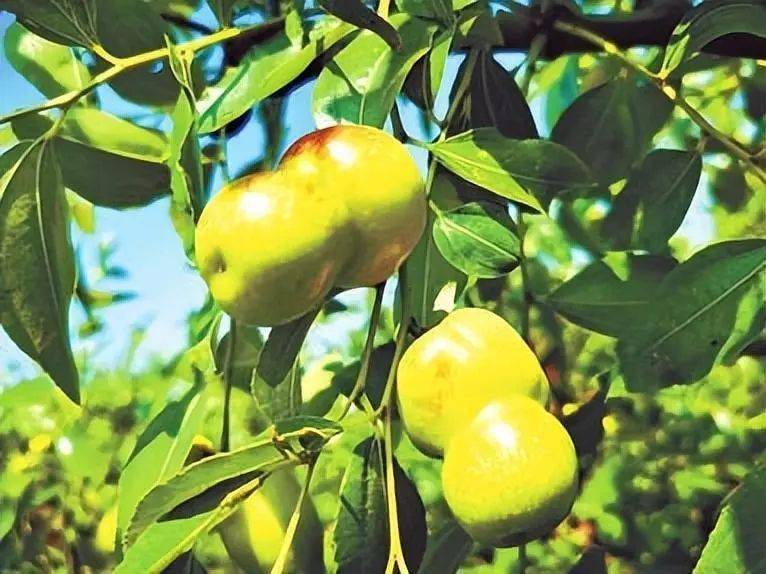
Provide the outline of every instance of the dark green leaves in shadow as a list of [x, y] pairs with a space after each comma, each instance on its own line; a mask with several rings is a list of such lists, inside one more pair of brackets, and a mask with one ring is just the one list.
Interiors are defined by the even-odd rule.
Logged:
[[[341, 486], [337, 520], [333, 535], [336, 550], [334, 556], [340, 574], [364, 574], [370, 572], [383, 572], [386, 566], [390, 544], [387, 514], [383, 444], [371, 437], [358, 444], [354, 450], [350, 463], [346, 470]], [[426, 547], [426, 535], [425, 510], [416, 489], [395, 460], [394, 472], [400, 536], [402, 540], [404, 557], [411, 572], [416, 572], [420, 564]]]
[[[494, 58], [491, 51], [482, 50], [472, 73], [468, 90], [460, 104], [449, 130], [449, 136], [472, 128], [493, 127], [505, 137], [519, 139], [538, 138], [538, 133], [530, 110], [524, 96], [513, 78], [513, 74], [501, 66]], [[466, 69], [467, 61], [464, 61], [458, 72], [458, 79], [453, 86], [453, 99], [455, 89]]]
[[595, 185], [588, 169], [576, 155], [559, 144], [542, 140], [517, 140], [506, 138], [493, 128], [478, 128], [428, 146], [438, 161], [448, 169], [464, 179], [498, 195], [542, 212], [551, 200], [562, 191], [580, 189], [592, 189]]
[[672, 33], [665, 55], [660, 75], [666, 76], [702, 48], [719, 37], [734, 33], [747, 33], [766, 38], [766, 7], [761, 0], [708, 0], [687, 13]]
[[693, 199], [701, 173], [702, 163], [699, 153], [674, 150], [658, 149], [649, 154], [638, 169], [631, 174], [626, 185], [614, 201], [612, 210], [604, 222], [603, 233], [614, 249], [638, 249], [656, 252], [666, 250], [667, 242], [680, 226]]
[[473, 541], [467, 533], [453, 520], [447, 520], [438, 531], [434, 532], [429, 538], [425, 553], [418, 574], [455, 574], [473, 546]]
[[694, 574], [719, 574], [725, 572], [734, 572], [752, 574], [761, 574], [766, 564], [766, 547], [763, 543], [763, 518], [766, 513], [766, 468], [761, 466], [750, 472], [741, 484], [724, 501], [722, 511], [698, 562], [694, 570]]
[[315, 120], [319, 128], [345, 121], [382, 128], [408, 73], [414, 63], [428, 51], [435, 28], [432, 24], [404, 14], [394, 14], [389, 20], [402, 39], [402, 47], [394, 52], [377, 34], [364, 30], [324, 67], [317, 80], [314, 90], [312, 107]]
[[344, 21], [357, 27], [369, 30], [381, 37], [394, 51], [401, 48], [402, 41], [396, 29], [386, 20], [359, 0], [318, 0], [317, 4], [326, 11]]
[[469, 276], [484, 278], [493, 278], [505, 275], [517, 267], [520, 256], [520, 241], [512, 229], [513, 224], [506, 211], [495, 204], [472, 202], [448, 211], [437, 210], [433, 228], [434, 242], [446, 260]]
[[614, 337], [628, 336], [644, 319], [646, 306], [656, 300], [656, 291], [660, 282], [676, 265], [672, 258], [641, 255], [626, 255], [614, 255], [608, 259], [594, 262], [562, 285], [547, 298], [548, 303], [561, 315], [584, 328]]
[[98, 42], [97, 25], [97, 0], [0, 0], [0, 10], [6, 10], [16, 15], [17, 19], [29, 29], [40, 36], [57, 43], [68, 45], [77, 45], [88, 47]]
[[[141, 127], [118, 117], [92, 108], [74, 108], [69, 111], [54, 140], [60, 163], [65, 186], [96, 205], [118, 208], [144, 205], [170, 191], [170, 175], [166, 162], [169, 156], [169, 146], [167, 138], [160, 132]], [[38, 137], [52, 125], [52, 121], [43, 115], [12, 122], [14, 130], [20, 138]]]
[[47, 140], [39, 140], [32, 144], [23, 143], [7, 152], [17, 161], [0, 179], [0, 324], [19, 348], [39, 364], [52, 378], [58, 387], [74, 402], [79, 402], [79, 379], [71, 349], [68, 326], [69, 307], [75, 284], [74, 257], [70, 240], [68, 210], [64, 187], [53, 145]]
[[674, 384], [691, 383], [707, 374], [730, 336], [734, 326], [741, 300], [759, 282], [766, 280], [766, 240], [753, 239], [723, 242], [712, 245], [700, 251], [667, 275], [657, 288], [654, 298], [645, 308], [645, 314], [629, 338], [620, 341], [617, 347], [627, 388], [636, 391], [647, 391]]
[[[673, 105], [665, 95], [653, 84], [638, 84], [632, 79], [618, 77], [580, 95], [565, 109], [553, 128], [551, 139], [566, 146], [577, 154], [590, 168], [596, 180], [604, 187], [625, 177], [635, 163], [641, 159], [649, 148], [655, 135], [665, 124], [671, 116]], [[546, 94], [549, 99], [556, 95], [556, 89], [564, 89], [553, 85]]]

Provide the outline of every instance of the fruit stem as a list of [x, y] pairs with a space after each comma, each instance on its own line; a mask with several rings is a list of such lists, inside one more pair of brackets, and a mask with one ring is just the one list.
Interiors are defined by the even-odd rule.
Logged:
[[525, 574], [526, 570], [529, 565], [529, 562], [526, 550], [526, 544], [521, 544], [518, 548], [518, 559], [517, 563], [518, 567], [518, 574]]
[[522, 338], [531, 346], [530, 335], [530, 322], [531, 308], [534, 298], [529, 287], [530, 280], [526, 263], [525, 242], [525, 238], [527, 229], [523, 218], [523, 214], [520, 210], [518, 217], [517, 229], [519, 237], [519, 249], [520, 253], [519, 264], [522, 277], [522, 305], [520, 323], [520, 330]]
[[[378, 326], [381, 313], [383, 296], [386, 282], [382, 282], [375, 287], [375, 297], [371, 313], [369, 326], [361, 360], [359, 372], [354, 386], [342, 411], [338, 417], [336, 422], [340, 422], [348, 413], [351, 407], [364, 390], [368, 376], [371, 357], [374, 346], [374, 342]], [[362, 402], [365, 409], [369, 408], [369, 402]], [[374, 413], [372, 411], [367, 413], [372, 417]]]
[[379, 418], [384, 410], [388, 411], [390, 402], [392, 395], [398, 365], [406, 345], [408, 330], [408, 324], [410, 320], [409, 299], [406, 290], [407, 285], [406, 272], [406, 266], [402, 265], [399, 270], [399, 282], [398, 286], [401, 303], [401, 311], [399, 329], [397, 333], [394, 354], [392, 362], [387, 378], [380, 404], [374, 413], [374, 418]]
[[[403, 553], [399, 528], [394, 467], [393, 456], [393, 445], [391, 431], [391, 410], [387, 408], [384, 423], [384, 444], [386, 471], [386, 487], [388, 511], [390, 546], [388, 564], [386, 570], [393, 572], [393, 565], [398, 566], [399, 574], [410, 574]], [[401, 326], [405, 332], [407, 327]]]
[[229, 343], [227, 347], [224, 366], [224, 398], [222, 415], [221, 446], [220, 448], [222, 452], [227, 452], [230, 448], [230, 408], [232, 387], [235, 348], [236, 342], [236, 321], [231, 318], [229, 333]]
[[307, 472], [304, 484], [294, 510], [287, 527], [279, 555], [271, 570], [271, 574], [282, 574], [285, 569], [289, 555], [290, 550], [298, 527], [302, 512], [304, 501], [307, 497], [318, 456], [312, 459], [308, 465]]

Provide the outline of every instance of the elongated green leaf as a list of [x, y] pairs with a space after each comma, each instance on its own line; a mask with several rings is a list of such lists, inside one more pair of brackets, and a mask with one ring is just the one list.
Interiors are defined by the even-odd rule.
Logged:
[[[233, 353], [228, 360], [232, 360], [231, 371], [232, 381], [230, 381], [233, 386], [249, 393], [251, 389], [251, 382], [254, 371], [258, 363], [258, 359], [264, 344], [263, 338], [258, 327], [238, 324], [236, 328], [236, 338]], [[227, 332], [221, 339], [215, 351], [216, 370], [223, 374], [231, 342], [231, 333]]]
[[759, 0], [708, 0], [687, 13], [671, 34], [660, 74], [666, 76], [695, 53], [714, 40], [725, 35], [735, 33], [747, 33], [766, 38], [766, 6]]
[[348, 23], [360, 28], [366, 29], [376, 34], [382, 39], [394, 50], [400, 49], [402, 42], [396, 29], [386, 20], [359, 0], [318, 0], [317, 4], [329, 13]]
[[649, 154], [638, 169], [632, 174], [627, 183], [616, 199], [612, 210], [604, 223], [604, 235], [612, 241], [613, 249], [641, 249], [651, 251], [661, 251], [666, 248], [667, 242], [680, 226], [693, 199], [701, 173], [702, 163], [699, 153], [674, 150], [658, 149]]
[[394, 51], [378, 36], [368, 31], [363, 31], [324, 68], [318, 77], [313, 96], [313, 112], [316, 123], [320, 127], [346, 122], [382, 127], [391, 109], [409, 71], [417, 60], [429, 50], [435, 26], [404, 14], [395, 14], [388, 20], [401, 37], [403, 42], [400, 50]]
[[16, 15], [19, 21], [36, 34], [59, 44], [78, 45], [89, 47], [97, 42], [97, 0], [0, 0], [0, 10], [6, 10]]
[[637, 129], [631, 111], [630, 88], [626, 80], [618, 78], [581, 94], [562, 114], [553, 129], [551, 139], [575, 152], [591, 169], [593, 174], [601, 184], [608, 185], [624, 177], [635, 160], [637, 152]]
[[248, 446], [229, 452], [216, 454], [189, 465], [166, 481], [152, 488], [138, 504], [124, 533], [124, 546], [129, 547], [154, 523], [164, 515], [177, 507], [221, 483], [249, 475], [254, 472], [270, 472], [283, 466], [293, 464], [284, 452], [280, 451], [269, 436]]
[[430, 149], [441, 164], [451, 171], [472, 183], [504, 197], [541, 211], [560, 192], [573, 189], [592, 188], [594, 184], [588, 169], [574, 154], [556, 143], [540, 140], [515, 140], [504, 137], [493, 128], [482, 128], [454, 136], [442, 142], [430, 145]]
[[[519, 139], [537, 138], [538, 134], [532, 115], [524, 96], [514, 80], [513, 75], [502, 67], [494, 58], [490, 51], [482, 50], [471, 77], [468, 91], [459, 106], [458, 111], [450, 127], [449, 135], [476, 128], [493, 127], [505, 137]], [[458, 74], [458, 79], [466, 72], [467, 60], [462, 64]], [[453, 85], [453, 99], [459, 81]]]
[[694, 574], [723, 574], [731, 572], [746, 574], [761, 574], [766, 566], [766, 547], [763, 543], [763, 518], [766, 511], [766, 468], [760, 467], [750, 472], [741, 484], [725, 500], [720, 515], [698, 562], [694, 570]]
[[168, 165], [170, 172], [170, 184], [172, 192], [171, 217], [176, 230], [182, 240], [187, 255], [193, 260], [195, 224], [204, 208], [204, 198], [203, 175], [196, 114], [192, 74], [193, 53], [183, 52], [169, 43], [169, 61], [172, 71], [182, 88], [175, 106], [171, 114], [173, 125], [169, 149]]
[[207, 1], [221, 26], [229, 26], [231, 22], [232, 11], [238, 0], [207, 0]]
[[563, 284], [547, 298], [547, 302], [559, 313], [574, 323], [591, 330], [611, 336], [617, 337], [628, 334], [645, 320], [646, 307], [656, 301], [658, 284], [676, 264], [673, 260], [664, 257], [627, 255], [619, 259], [619, 268], [615, 269], [615, 263], [608, 261], [598, 261], [592, 264]]
[[[461, 293], [467, 282], [466, 275], [447, 261], [436, 246], [433, 236], [433, 229], [436, 217], [433, 211], [429, 211], [426, 229], [412, 253], [406, 260], [407, 278], [407, 294], [410, 311], [418, 325], [425, 328], [435, 325], [446, 313], [442, 310], [435, 310], [435, 303], [440, 292], [451, 285], [455, 286], [455, 293]], [[445, 172], [444, 168], [438, 167], [430, 193], [430, 198], [440, 209], [449, 209], [457, 207], [462, 203], [458, 197], [458, 191], [452, 178]], [[397, 297], [397, 306], [401, 303]]]
[[82, 88], [90, 79], [90, 72], [75, 56], [70, 48], [49, 41], [29, 31], [20, 24], [12, 23], [6, 31], [4, 38], [4, 50], [9, 62], [17, 72], [23, 76], [47, 97], [52, 98], [66, 92]]
[[276, 386], [283, 381], [294, 364], [310, 328], [319, 310], [317, 309], [284, 325], [279, 326], [272, 329], [261, 353], [258, 366], [256, 370], [258, 378], [271, 386]]
[[[144, 205], [170, 191], [170, 175], [167, 165], [170, 149], [167, 139], [159, 132], [138, 126], [115, 116], [92, 108], [73, 108], [68, 113], [57, 134], [55, 141], [65, 185], [89, 201], [97, 205], [111, 207], [128, 207]], [[14, 122], [14, 131], [22, 138], [37, 137], [52, 125], [52, 121], [41, 115], [26, 120]]]
[[[351, 461], [346, 470], [341, 486], [337, 520], [333, 534], [335, 543], [335, 558], [339, 573], [349, 574], [385, 571], [389, 548], [385, 478], [383, 444], [371, 437], [358, 444], [353, 453]], [[395, 481], [400, 533], [402, 538], [404, 557], [412, 571], [417, 571], [424, 553], [426, 532], [424, 510], [417, 491], [395, 461]]]
[[126, 466], [120, 476], [118, 494], [117, 536], [120, 541], [139, 502], [155, 485], [171, 477], [181, 469], [191, 447], [193, 439], [201, 424], [204, 404], [200, 399], [201, 386], [198, 382], [178, 400], [169, 403], [150, 423], [146, 430], [140, 435]]
[[0, 323], [13, 341], [51, 376], [58, 387], [74, 402], [79, 402], [79, 380], [70, 345], [68, 326], [68, 313], [75, 282], [74, 258], [70, 240], [66, 198], [57, 160], [53, 148], [48, 140], [40, 140], [24, 150], [12, 169], [0, 177]]
[[454, 21], [453, 6], [451, 0], [396, 0], [396, 4], [400, 11], [408, 13], [414, 16], [438, 20], [446, 24], [450, 24]]
[[227, 518], [237, 509], [238, 505], [254, 492], [262, 483], [262, 479], [258, 477], [243, 484], [230, 483], [226, 488], [213, 488], [202, 497], [191, 513], [183, 513], [179, 516], [152, 523], [145, 532], [127, 551], [122, 561], [115, 570], [115, 574], [152, 574], [161, 572], [179, 556], [190, 549], [199, 537], [208, 532]]
[[201, 133], [208, 133], [219, 129], [229, 122], [243, 114], [255, 104], [278, 90], [295, 78], [317, 57], [353, 30], [349, 24], [338, 24], [334, 19], [312, 30], [309, 35], [310, 42], [304, 47], [294, 45], [286, 34], [281, 34], [250, 51], [239, 65], [226, 71], [222, 79], [215, 85], [207, 89], [198, 103], [200, 118], [199, 129]]
[[454, 266], [470, 276], [489, 278], [502, 276], [513, 270], [518, 264], [520, 256], [520, 241], [511, 229], [512, 223], [507, 213], [495, 206], [473, 202], [449, 211], [438, 211], [433, 230], [434, 240], [442, 255]]
[[403, 87], [404, 93], [417, 105], [423, 109], [432, 110], [434, 105], [435, 99], [441, 84], [455, 29], [450, 28], [440, 31], [434, 38], [430, 49], [426, 57], [419, 59], [414, 65], [406, 77]]
[[643, 318], [629, 338], [620, 341], [618, 351], [627, 388], [636, 391], [647, 391], [674, 384], [690, 383], [707, 374], [732, 333], [740, 301], [756, 281], [763, 281], [766, 267], [766, 240], [754, 239], [718, 243], [703, 249], [666, 276], [659, 286], [652, 304], [646, 306]]
[[430, 536], [418, 574], [455, 574], [473, 546], [473, 541], [467, 533], [453, 520], [449, 520], [436, 532]]

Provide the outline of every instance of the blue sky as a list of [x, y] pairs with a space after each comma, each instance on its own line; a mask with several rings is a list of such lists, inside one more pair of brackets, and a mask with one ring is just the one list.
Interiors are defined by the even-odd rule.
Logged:
[[[144, 208], [121, 211], [97, 208], [97, 231], [90, 237], [75, 232], [75, 241], [86, 263], [92, 265], [96, 255], [98, 242], [111, 241], [117, 247], [112, 261], [128, 271], [128, 278], [110, 285], [136, 293], [136, 299], [109, 308], [101, 313], [107, 327], [99, 336], [86, 342], [75, 341], [76, 348], [86, 348], [91, 361], [108, 367], [122, 356], [129, 343], [132, 326], [146, 327], [146, 338], [140, 354], [144, 359], [153, 354], [168, 356], [186, 345], [186, 315], [203, 304], [206, 288], [196, 272], [187, 266], [181, 246], [168, 217], [168, 200], [160, 200]], [[0, 114], [44, 101], [40, 93], [13, 70], [4, 55], [0, 52]], [[286, 145], [315, 128], [310, 110], [312, 83], [297, 89], [288, 99], [285, 117]], [[231, 140], [229, 147], [230, 169], [234, 172], [259, 154], [263, 144], [262, 128], [258, 122], [250, 122], [247, 128]], [[0, 382], [35, 372], [35, 365], [15, 348], [12, 342], [0, 330]], [[684, 226], [685, 232], [698, 242], [709, 235], [710, 227], [705, 205], [707, 194], [700, 192]], [[107, 87], [99, 91], [105, 109], [120, 114], [128, 114], [139, 109], [123, 101]], [[446, 109], [448, 89], [456, 73], [461, 57], [450, 56], [437, 105], [438, 115]], [[497, 59], [507, 68], [516, 67], [522, 60], [522, 55], [503, 55]], [[541, 101], [532, 102], [532, 110], [542, 134], [547, 132], [541, 113]], [[404, 105], [403, 120], [407, 126], [418, 126], [411, 108]], [[9, 14], [0, 12], [0, 38], [13, 19]], [[215, 25], [207, 9], [197, 14], [196, 19]], [[316, 335], [327, 342], [340, 333], [331, 330]], [[424, 169], [423, 150], [413, 149], [413, 153]], [[82, 318], [75, 308], [72, 323], [78, 323]], [[354, 324], [364, 320], [356, 318]]]

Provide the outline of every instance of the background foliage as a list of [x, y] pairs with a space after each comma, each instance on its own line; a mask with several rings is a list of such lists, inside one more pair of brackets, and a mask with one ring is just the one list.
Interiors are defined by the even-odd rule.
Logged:
[[[385, 521], [384, 476], [363, 472], [387, 445], [393, 449], [403, 555], [412, 571], [526, 572], [759, 572], [763, 564], [766, 424], [764, 374], [766, 187], [763, 140], [766, 133], [766, 10], [757, 0], [704, 1], [694, 9], [684, 1], [493, 3], [453, 0], [400, 0], [380, 15], [356, 2], [311, 2], [0, 0], [0, 7], [18, 18], [4, 33], [5, 58], [50, 101], [0, 117], [0, 320], [7, 335], [48, 374], [3, 382], [0, 398], [0, 570], [12, 572], [146, 571], [163, 567], [193, 545], [169, 569], [235, 572], [214, 529], [216, 512], [192, 512], [203, 534], [182, 545], [177, 521], [156, 521], [202, 492], [217, 504], [225, 499], [214, 487], [227, 479], [242, 484], [283, 461], [277, 448], [260, 434], [273, 420], [286, 446], [308, 461], [321, 449], [310, 490], [326, 530], [325, 560], [330, 571], [359, 572], [359, 564], [385, 566], [391, 544]], [[365, 325], [375, 293], [344, 295], [327, 302], [320, 313], [269, 333], [229, 323], [210, 301], [188, 317], [188, 345], [173, 358], [136, 359], [145, 333], [136, 329], [126, 353], [107, 366], [93, 363], [85, 345], [73, 353], [71, 341], [103, 343], [104, 311], [131, 298], [131, 278], [113, 262], [112, 247], [99, 246], [95, 270], [86, 268], [81, 252], [98, 244], [91, 231], [104, 209], [129, 209], [162, 200], [192, 266], [194, 223], [207, 199], [225, 179], [272, 167], [287, 143], [289, 98], [308, 81], [312, 91], [311, 111], [317, 127], [344, 121], [390, 128], [424, 163], [431, 203], [428, 230], [406, 265], [406, 282], [386, 288], [378, 333], [366, 348]], [[394, 419], [390, 440], [374, 440], [362, 408], [352, 410], [341, 430], [329, 422], [342, 412], [367, 347], [371, 357], [364, 400], [380, 405], [398, 330], [402, 341], [433, 325], [455, 304], [488, 307], [520, 329], [543, 362], [555, 396], [553, 407], [574, 437], [585, 480], [572, 514], [554, 533], [520, 551], [479, 548], [453, 523], [440, 491], [440, 462], [419, 455]], [[181, 469], [195, 434], [218, 444], [224, 426], [224, 444], [248, 448], [234, 477], [207, 466], [177, 500], [146, 492]], [[364, 487], [376, 494], [373, 527], [362, 529], [338, 508], [340, 486], [349, 501]], [[234, 172], [226, 156], [248, 145], [236, 135], [249, 124], [261, 126], [264, 146], [246, 150], [247, 164]], [[505, 50], [527, 53], [519, 67], [503, 66]], [[401, 318], [403, 294], [412, 317]], [[228, 400], [231, 426], [222, 420]]]

